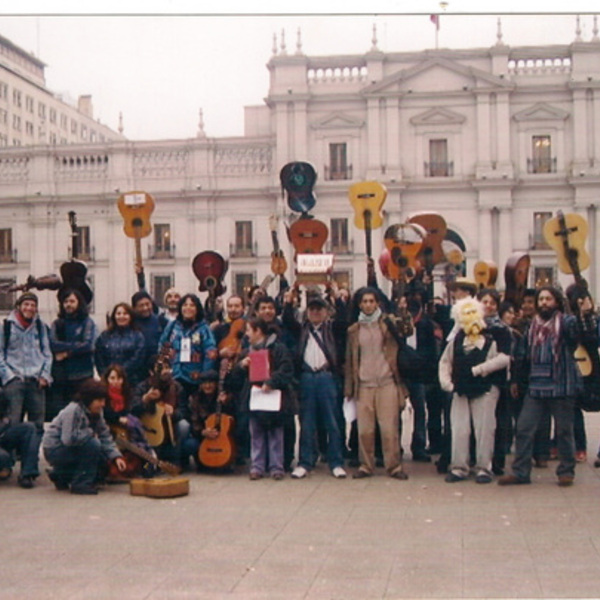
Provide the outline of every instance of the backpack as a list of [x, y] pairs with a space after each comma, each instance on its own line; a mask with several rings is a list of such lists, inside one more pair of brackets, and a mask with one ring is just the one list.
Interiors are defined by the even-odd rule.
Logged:
[[[12, 324], [13, 322], [6, 318], [3, 323], [4, 345], [3, 351], [6, 359], [6, 357]], [[43, 329], [45, 326], [38, 317], [35, 321], [37, 327], [38, 333], [38, 338], [40, 346], [40, 350], [44, 351], [42, 345], [43, 333]]]

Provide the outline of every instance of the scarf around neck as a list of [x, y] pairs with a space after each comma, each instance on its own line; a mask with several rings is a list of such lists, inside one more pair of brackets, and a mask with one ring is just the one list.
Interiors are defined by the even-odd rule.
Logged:
[[382, 314], [382, 310], [378, 307], [371, 315], [367, 315], [361, 311], [358, 318], [359, 323], [366, 323], [368, 324], [376, 322]]

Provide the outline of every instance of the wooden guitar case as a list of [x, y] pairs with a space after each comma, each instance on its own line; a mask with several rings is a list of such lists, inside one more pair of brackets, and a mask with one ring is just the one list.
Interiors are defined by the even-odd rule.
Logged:
[[153, 498], [170, 498], [189, 495], [189, 479], [184, 477], [174, 477], [169, 479], [161, 478], [154, 478], [148, 479], [138, 478], [130, 480], [130, 494], [134, 496], [145, 496]]

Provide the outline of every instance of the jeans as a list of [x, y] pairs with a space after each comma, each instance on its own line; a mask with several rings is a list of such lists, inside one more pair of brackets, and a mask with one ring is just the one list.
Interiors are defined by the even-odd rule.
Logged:
[[516, 441], [516, 455], [512, 467], [514, 475], [521, 479], [529, 480], [532, 466], [531, 460], [533, 452], [534, 440], [540, 420], [550, 414], [554, 417], [559, 461], [556, 471], [556, 475], [574, 475], [575, 469], [573, 422], [574, 399], [570, 397], [541, 399], [533, 398], [527, 395], [517, 424]]
[[[36, 427], [33, 423], [28, 422], [15, 425], [11, 425], [7, 430], [0, 435], [0, 448], [9, 452], [16, 450], [21, 460], [21, 466], [20, 475], [23, 477], [37, 477], [39, 474], [38, 464], [39, 448], [41, 439]], [[7, 467], [12, 467], [12, 459], [9, 454], [10, 464], [6, 464]]]
[[70, 483], [72, 487], [87, 487], [95, 484], [101, 462], [106, 460], [101, 450], [101, 444], [97, 438], [91, 438], [81, 446], [62, 446], [51, 449], [44, 449], [44, 455], [53, 468], [53, 476], [65, 483]]
[[343, 436], [339, 425], [341, 408], [338, 403], [338, 387], [333, 375], [329, 372], [321, 372], [315, 373], [305, 372], [301, 374], [300, 385], [300, 434], [299, 465], [309, 470], [313, 468], [316, 462], [318, 455], [316, 435], [317, 431], [317, 421], [321, 421], [328, 435], [327, 454], [327, 459], [330, 469], [343, 465]]
[[262, 475], [268, 471], [271, 473], [284, 473], [284, 427], [281, 425], [276, 427], [264, 428], [260, 419], [250, 415], [249, 421], [251, 445], [251, 461], [250, 472], [260, 473]]
[[19, 424], [27, 413], [28, 421], [34, 423], [40, 435], [43, 433], [43, 428], [45, 413], [45, 390], [39, 387], [39, 383], [37, 379], [33, 378], [21, 379], [15, 378], [4, 387], [4, 394], [9, 406], [10, 419], [12, 424]]

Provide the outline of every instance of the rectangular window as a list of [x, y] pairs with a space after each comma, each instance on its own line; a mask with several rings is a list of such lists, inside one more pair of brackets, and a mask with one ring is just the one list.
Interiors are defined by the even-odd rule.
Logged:
[[72, 119], [71, 122], [71, 133], [73, 134], [77, 134], [78, 128], [78, 122]]
[[34, 99], [30, 96], [27, 95], [26, 98], [26, 110], [31, 113], [35, 112], [34, 111]]
[[349, 253], [348, 234], [348, 218], [332, 218], [330, 222], [330, 229], [331, 251], [333, 253]]
[[33, 136], [34, 130], [34, 126], [32, 122], [28, 121], [26, 121], [26, 125], [25, 130], [27, 135]]
[[4, 99], [4, 100], [8, 98], [8, 86], [5, 82], [0, 82], [0, 99]]
[[345, 288], [347, 290], [351, 290], [351, 273], [348, 271], [334, 271], [332, 274], [332, 278], [337, 284], [339, 289]]
[[19, 90], [13, 89], [13, 104], [18, 107], [21, 107], [22, 100], [21, 99], [21, 93]]
[[170, 224], [154, 224], [154, 237], [155, 247], [152, 256], [155, 258], [172, 258], [171, 247], [171, 235]]
[[544, 237], [543, 232], [544, 226], [547, 221], [553, 217], [552, 212], [543, 211], [541, 212], [534, 212], [533, 217], [533, 232], [532, 249], [548, 249], [549, 247]]
[[83, 140], [87, 140], [87, 136], [88, 132], [87, 126], [83, 125], [81, 127], [81, 137]]
[[41, 103], [39, 103], [38, 106], [38, 115], [41, 119], [45, 119], [46, 115], [46, 108], [45, 104]]
[[9, 146], [8, 145], [8, 136], [4, 134], [0, 134], [0, 146], [5, 147]]
[[433, 177], [448, 177], [452, 175], [453, 164], [448, 161], [448, 146], [447, 139], [431, 139], [429, 142], [429, 163], [426, 163], [426, 176]]
[[352, 179], [351, 168], [349, 166], [347, 160], [347, 143], [329, 143], [329, 168], [326, 167], [326, 180], [341, 180]]
[[163, 275], [157, 275], [153, 274], [151, 277], [151, 294], [152, 296], [160, 307], [164, 307], [164, 297], [167, 290], [174, 286], [174, 274]]
[[50, 108], [49, 111], [49, 121], [54, 124], [56, 123], [56, 119], [57, 115], [56, 111], [54, 108]]
[[254, 286], [255, 278], [253, 273], [244, 273], [240, 272], [234, 274], [233, 277], [234, 288], [233, 293], [247, 299], [250, 291], [253, 286]]
[[61, 113], [60, 118], [60, 125], [61, 129], [66, 130], [68, 129], [68, 120], [67, 116]]
[[235, 242], [235, 254], [239, 256], [251, 256], [253, 251], [252, 221], [236, 221], [235, 226], [235, 231], [236, 235]]
[[21, 120], [20, 116], [13, 114], [13, 121], [12, 125], [14, 130], [20, 131], [21, 129]]
[[0, 109], [0, 124], [6, 125], [8, 122], [8, 111], [7, 111], [4, 109]]
[[12, 233], [12, 229], [8, 228], [0, 229], [0, 263], [8, 263], [13, 262], [13, 254]]
[[[16, 298], [15, 291], [10, 293], [0, 293], [0, 311], [9, 311], [13, 309]], [[0, 289], [7, 288], [16, 283], [16, 280], [13, 278], [0, 278]]]
[[550, 266], [535, 266], [533, 270], [533, 276], [534, 278], [533, 285], [537, 288], [541, 286], [553, 286], [555, 283], [555, 272], [554, 267]]
[[556, 172], [556, 159], [552, 157], [551, 135], [537, 135], [532, 137], [532, 158], [528, 162], [528, 172], [536, 174], [551, 173]]
[[76, 226], [76, 236], [74, 239], [75, 249], [77, 258], [86, 261], [91, 260], [92, 256], [90, 240], [90, 226]]

